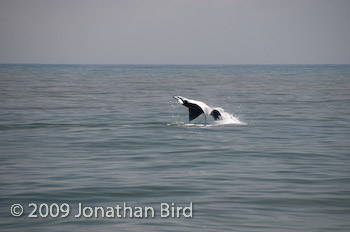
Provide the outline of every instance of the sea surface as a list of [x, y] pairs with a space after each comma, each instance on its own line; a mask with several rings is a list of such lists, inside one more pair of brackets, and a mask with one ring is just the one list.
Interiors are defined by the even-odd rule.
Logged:
[[[0, 231], [249, 231], [253, 232], [316, 231], [350, 231], [350, 65], [0, 65]], [[132, 207], [155, 207], [155, 217], [120, 217], [108, 218], [100, 216], [96, 218], [75, 217], [79, 210], [78, 202], [88, 207], [113, 207], [125, 204]], [[188, 109], [173, 99], [174, 94], [201, 101], [213, 107], [220, 107], [235, 120], [227, 123], [206, 122], [203, 116], [188, 123]], [[192, 217], [160, 217], [160, 203], [174, 203], [174, 207], [189, 207], [192, 201]], [[55, 216], [58, 207], [70, 205], [70, 215], [61, 217], [66, 208], [60, 208], [58, 217], [45, 216], [46, 204]], [[15, 204], [21, 204], [24, 210], [22, 217], [11, 216], [11, 206]], [[31, 203], [36, 204], [35, 218], [28, 217], [35, 207]]]

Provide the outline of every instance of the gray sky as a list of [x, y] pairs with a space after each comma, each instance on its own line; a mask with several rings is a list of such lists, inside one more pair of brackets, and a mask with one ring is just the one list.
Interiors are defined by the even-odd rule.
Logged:
[[102, 64], [301, 64], [350, 63], [350, 0], [344, 0], [93, 0], [0, 0], [0, 63], [51, 63]]

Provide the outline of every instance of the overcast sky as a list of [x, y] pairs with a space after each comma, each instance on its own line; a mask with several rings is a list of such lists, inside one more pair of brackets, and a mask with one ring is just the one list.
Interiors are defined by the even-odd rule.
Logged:
[[93, 0], [0, 0], [0, 63], [61, 63], [90, 64], [301, 64], [350, 63], [350, 0], [344, 0]]

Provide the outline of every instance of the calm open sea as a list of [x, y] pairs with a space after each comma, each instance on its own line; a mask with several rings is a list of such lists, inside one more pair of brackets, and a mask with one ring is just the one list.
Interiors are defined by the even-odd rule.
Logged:
[[[265, 231], [350, 231], [350, 65], [122, 65], [0, 65], [0, 231]], [[238, 120], [241, 124], [203, 124], [204, 117], [199, 117], [194, 123], [188, 124], [188, 110], [173, 98], [174, 94], [205, 102], [209, 105], [222, 108]], [[140, 218], [74, 218], [79, 210], [78, 203], [91, 207], [113, 207], [124, 204], [134, 207], [154, 206], [156, 217]], [[38, 219], [28, 217], [34, 209], [29, 203], [50, 205], [67, 203], [70, 207], [70, 214], [64, 218], [41, 217], [37, 208]], [[168, 203], [183, 207], [189, 206], [193, 202], [193, 218], [160, 218], [160, 203]], [[12, 204], [21, 204], [25, 210], [21, 217], [13, 217], [10, 211]], [[40, 208], [45, 217], [45, 205]]]

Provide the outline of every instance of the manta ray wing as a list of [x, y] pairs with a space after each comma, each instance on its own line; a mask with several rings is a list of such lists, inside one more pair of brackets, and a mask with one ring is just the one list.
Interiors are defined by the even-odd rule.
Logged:
[[202, 108], [195, 104], [188, 104], [189, 112], [189, 121], [192, 121], [193, 120], [203, 113], [204, 113], [202, 109]]
[[181, 96], [172, 96], [180, 102], [178, 103], [180, 103], [189, 108], [189, 121], [191, 121], [193, 120], [203, 113], [206, 116], [214, 116], [212, 117], [216, 120], [218, 120], [222, 119], [221, 113], [217, 109], [213, 109], [203, 102], [195, 100], [185, 98]]

